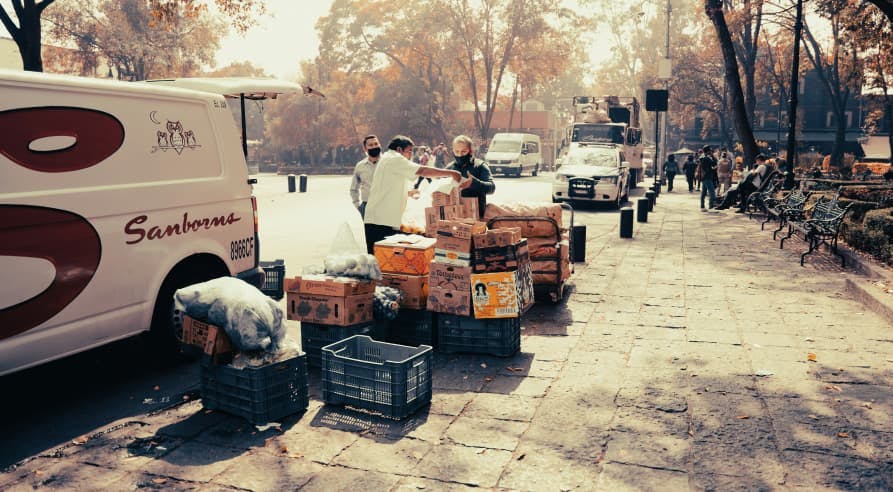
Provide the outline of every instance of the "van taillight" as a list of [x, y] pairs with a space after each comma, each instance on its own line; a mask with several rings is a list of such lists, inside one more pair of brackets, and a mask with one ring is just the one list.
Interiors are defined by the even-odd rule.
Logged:
[[251, 198], [251, 202], [253, 211], [254, 225], [254, 229], [256, 235], [258, 231], [258, 211], [256, 197], [252, 195]]
[[260, 247], [259, 243], [258, 222], [258, 210], [256, 197], [252, 195], [251, 200], [254, 222], [254, 260], [255, 268], [259, 267], [259, 261], [260, 255], [259, 251]]

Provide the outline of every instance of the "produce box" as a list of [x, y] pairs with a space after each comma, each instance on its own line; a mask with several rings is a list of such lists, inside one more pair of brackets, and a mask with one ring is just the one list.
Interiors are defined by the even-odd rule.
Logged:
[[437, 316], [438, 350], [447, 353], [463, 353], [486, 354], [504, 357], [512, 356], [520, 350], [521, 343], [520, 330], [520, 318], [492, 319], [475, 319], [471, 317], [441, 314]]
[[349, 405], [377, 412], [386, 417], [397, 419], [405, 418], [430, 402], [432, 395], [433, 357], [432, 347], [423, 345], [416, 348], [376, 341], [367, 336], [357, 335], [322, 348], [321, 376], [322, 398], [327, 404]]
[[533, 304], [533, 286], [529, 263], [527, 263], [525, 268], [513, 271], [472, 274], [472, 301], [474, 312], [474, 317], [478, 319], [497, 318], [511, 318], [520, 316]]
[[471, 294], [470, 290], [454, 290], [437, 287], [429, 287], [429, 293], [427, 305], [427, 309], [432, 312], [462, 315], [467, 316], [471, 314]]
[[416, 235], [394, 235], [375, 243], [374, 250], [376, 258], [383, 273], [391, 273], [415, 275], [427, 275], [429, 271], [429, 265], [434, 257], [434, 251], [435, 239]]
[[434, 263], [438, 263], [462, 267], [470, 267], [472, 259], [471, 253], [461, 252], [439, 249], [435, 249]]
[[524, 263], [529, 263], [529, 252], [526, 239], [523, 239], [516, 244], [505, 246], [500, 246], [477, 248], [472, 252], [472, 267], [475, 273], [493, 272], [514, 270]]
[[410, 275], [390, 273], [382, 273], [382, 279], [377, 283], [382, 286], [397, 288], [403, 293], [403, 298], [400, 304], [402, 308], [417, 309], [423, 309], [426, 307], [429, 288], [429, 275]]
[[218, 365], [202, 364], [200, 388], [203, 407], [212, 410], [218, 410], [245, 418], [252, 424], [263, 424], [276, 421], [286, 416], [305, 411], [309, 405], [306, 356], [303, 354], [289, 359], [259, 367], [247, 367], [239, 370], [228, 365]]
[[518, 227], [511, 227], [509, 228], [501, 228], [491, 229], [482, 233], [474, 234], [473, 239], [475, 248], [503, 247], [518, 244], [522, 240], [521, 229]]
[[287, 297], [287, 316], [289, 320], [304, 321], [336, 326], [346, 326], [369, 322], [373, 321], [373, 293], [345, 296], [344, 297], [288, 292]]
[[446, 206], [436, 206], [425, 208], [426, 226], [426, 234], [432, 238], [436, 233], [439, 220], [446, 220], [463, 217], [463, 207], [460, 205], [450, 205]]
[[347, 277], [337, 277], [321, 274], [297, 276], [291, 279], [286, 279], [286, 291], [317, 295], [342, 297], [373, 293], [375, 288], [375, 282], [370, 280], [364, 280]]
[[201, 321], [195, 319], [185, 314], [182, 318], [182, 325], [179, 338], [182, 343], [195, 347], [211, 357], [209, 358], [216, 364], [227, 364], [232, 360], [234, 349], [229, 338], [223, 328]]
[[465, 266], [457, 266], [435, 261], [430, 265], [429, 284], [430, 288], [439, 288], [451, 290], [470, 292], [471, 287], [471, 277], [472, 271], [471, 267]]
[[435, 247], [438, 250], [465, 253], [470, 253], [472, 249], [472, 235], [487, 232], [486, 224], [481, 222], [454, 220], [442, 220], [438, 222], [436, 235], [437, 241]]
[[462, 217], [477, 219], [480, 217], [479, 212], [479, 202], [477, 197], [462, 197], [460, 201], [462, 208]]
[[308, 322], [302, 322], [300, 327], [301, 333], [301, 347], [307, 356], [307, 364], [312, 367], [321, 367], [321, 351], [323, 347], [355, 335], [367, 335], [376, 339], [384, 340], [375, 323], [369, 322], [348, 326], [334, 326]]
[[432, 203], [433, 207], [459, 205], [460, 203], [460, 190], [454, 187], [449, 193], [435, 192], [432, 193]]

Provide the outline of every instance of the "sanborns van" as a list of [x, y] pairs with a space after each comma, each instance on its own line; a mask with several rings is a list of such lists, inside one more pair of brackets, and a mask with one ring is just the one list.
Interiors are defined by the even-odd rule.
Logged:
[[497, 133], [492, 138], [485, 157], [492, 173], [519, 177], [526, 172], [530, 172], [532, 176], [537, 176], [539, 170], [542, 166], [542, 158], [540, 137], [534, 134], [518, 133]]
[[[257, 212], [239, 134], [225, 96], [149, 83], [131, 83], [14, 71], [0, 71], [0, 273], [0, 376], [150, 330], [158, 340], [168, 343], [173, 339], [172, 293], [182, 286], [231, 274], [258, 285], [264, 274], [258, 266]], [[258, 91], [239, 86], [246, 80], [228, 85], [205, 84], [206, 90], [225, 89], [224, 93], [259, 95]], [[288, 83], [300, 92], [301, 85]]]

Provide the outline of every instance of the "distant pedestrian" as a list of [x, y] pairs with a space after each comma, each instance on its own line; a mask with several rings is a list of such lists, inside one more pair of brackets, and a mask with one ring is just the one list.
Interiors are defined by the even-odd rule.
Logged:
[[717, 162], [713, 155], [713, 149], [708, 145], [703, 148], [703, 154], [698, 163], [698, 173], [701, 178], [701, 183], [702, 187], [700, 197], [700, 202], [701, 210], [707, 210], [705, 207], [705, 196], [709, 196], [709, 208], [713, 208], [715, 204], [716, 172]]
[[697, 164], [694, 160], [694, 156], [691, 154], [689, 154], [683, 166], [683, 170], [686, 176], [688, 187], [689, 193], [694, 191], [695, 176], [697, 167]]
[[447, 158], [448, 149], [442, 141], [434, 150], [433, 154], [435, 161], [435, 167], [441, 169], [445, 167]]
[[732, 162], [728, 156], [727, 152], [722, 151], [719, 159], [717, 163], [717, 186], [719, 194], [724, 194], [731, 188], [732, 182]]
[[664, 163], [663, 170], [667, 180], [668, 192], [673, 192], [674, 180], [675, 176], [679, 171], [678, 163], [677, 163], [673, 154], [670, 154], [668, 157], [666, 162]]
[[[421, 166], [426, 167], [432, 164], [432, 158], [431, 154], [426, 146], [421, 146], [418, 150], [417, 156], [418, 160], [417, 163]], [[419, 176], [419, 177], [414, 186], [414, 189], [418, 189], [423, 179], [427, 179], [430, 184], [432, 180], [430, 177]]]

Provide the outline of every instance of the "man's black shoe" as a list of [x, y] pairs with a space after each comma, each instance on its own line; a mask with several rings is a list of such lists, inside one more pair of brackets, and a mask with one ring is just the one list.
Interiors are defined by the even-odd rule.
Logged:
[[745, 210], [741, 209], [738, 209], [734, 212], [737, 213], [745, 213]]

